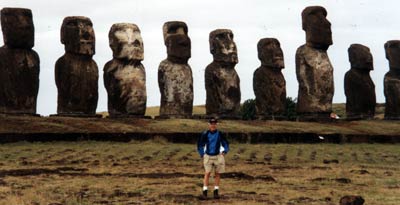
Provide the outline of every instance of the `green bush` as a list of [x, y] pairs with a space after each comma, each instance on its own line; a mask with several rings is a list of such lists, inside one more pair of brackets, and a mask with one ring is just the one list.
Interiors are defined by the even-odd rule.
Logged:
[[288, 119], [286, 120], [296, 120], [297, 116], [296, 110], [297, 98], [286, 97], [285, 110], [284, 116]]
[[256, 110], [255, 105], [255, 100], [253, 99], [248, 99], [241, 105], [240, 112], [241, 115], [243, 120], [251, 120], [255, 119]]
[[[241, 105], [240, 112], [241, 116], [243, 120], [251, 120], [255, 119], [256, 111], [255, 103], [255, 99], [248, 99]], [[296, 120], [297, 116], [296, 110], [297, 98], [295, 98], [287, 97], [285, 103], [285, 111], [283, 114], [287, 119], [288, 120]]]

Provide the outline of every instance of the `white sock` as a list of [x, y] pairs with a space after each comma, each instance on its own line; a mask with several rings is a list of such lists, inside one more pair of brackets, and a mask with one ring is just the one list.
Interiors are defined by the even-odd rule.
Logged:
[[208, 187], [207, 186], [203, 186], [203, 191], [208, 190]]
[[218, 190], [219, 188], [219, 186], [215, 186], [214, 189], [214, 190]]

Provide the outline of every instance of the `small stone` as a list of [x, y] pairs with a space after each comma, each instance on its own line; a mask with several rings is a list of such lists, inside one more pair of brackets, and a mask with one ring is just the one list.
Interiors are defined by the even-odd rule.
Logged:
[[264, 156], [264, 160], [268, 162], [272, 162], [271, 161], [273, 157], [272, 158], [272, 153], [266, 153]]
[[365, 201], [361, 196], [345, 196], [340, 199], [340, 205], [363, 205]]

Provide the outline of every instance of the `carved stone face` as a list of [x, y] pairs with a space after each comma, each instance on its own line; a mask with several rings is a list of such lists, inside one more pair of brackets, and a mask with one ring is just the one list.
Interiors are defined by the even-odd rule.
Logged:
[[316, 6], [311, 6], [313, 7], [308, 7], [303, 10], [302, 15], [302, 25], [303, 29], [306, 33], [306, 39], [307, 45], [318, 49], [327, 50], [330, 45], [332, 45], [332, 40], [331, 23], [326, 19], [327, 13], [324, 7]]
[[218, 29], [211, 32], [209, 37], [210, 49], [212, 56], [213, 54], [214, 61], [227, 63], [230, 64], [238, 64], [237, 49], [235, 42], [233, 40], [233, 34], [231, 30], [227, 29]]
[[351, 68], [366, 70], [368, 71], [373, 70], [373, 58], [369, 48], [360, 44], [353, 44], [349, 47], [348, 51], [349, 55], [349, 60], [351, 64]]
[[386, 58], [388, 59], [390, 67], [390, 69], [395, 69], [400, 71], [400, 41], [398, 40], [390, 40], [392, 41], [387, 41], [384, 46], [385, 48]]
[[63, 22], [61, 30], [61, 41], [65, 46], [66, 52], [85, 55], [89, 55], [91, 56], [95, 54], [95, 36], [91, 21], [88, 17], [74, 16], [72, 17], [66, 17]]
[[174, 35], [169, 35], [166, 40], [168, 59], [172, 61], [172, 62], [181, 63], [187, 63], [188, 60], [191, 56], [191, 43], [190, 38], [186, 35], [176, 34]]
[[141, 36], [139, 28], [135, 24], [122, 23], [118, 24], [114, 24], [111, 28], [109, 34], [109, 43], [111, 48], [113, 52], [113, 58], [141, 61], [144, 59], [144, 51], [143, 40]]
[[3, 33], [4, 44], [11, 48], [24, 48], [31, 49], [34, 45], [34, 27], [32, 18], [32, 14], [31, 10], [27, 9], [17, 8], [3, 8], [1, 11], [1, 25]]
[[186, 23], [179, 21], [169, 21], [171, 22], [166, 22], [163, 26], [163, 34], [165, 45], [167, 45], [167, 41], [168, 36], [177, 34], [188, 35], [188, 28], [186, 24]]
[[275, 68], [281, 69], [284, 68], [284, 58], [283, 53], [278, 40], [274, 38], [264, 38], [259, 41], [257, 46], [258, 50], [258, 57], [261, 61], [262, 65], [270, 67]]

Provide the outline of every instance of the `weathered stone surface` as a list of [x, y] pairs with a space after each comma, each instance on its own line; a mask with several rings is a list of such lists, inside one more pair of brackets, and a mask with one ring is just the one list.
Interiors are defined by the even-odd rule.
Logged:
[[384, 79], [384, 92], [386, 100], [385, 113], [385, 119], [390, 120], [400, 120], [400, 56], [400, 40], [392, 40], [385, 43], [386, 58], [388, 59], [390, 68], [389, 72], [386, 73]]
[[240, 106], [241, 93], [240, 92], [240, 80], [234, 68], [238, 61], [236, 44], [233, 40], [233, 34], [231, 30], [227, 29], [218, 29], [211, 32], [209, 37], [210, 49], [211, 53], [213, 56], [213, 62], [206, 67], [205, 74], [205, 84], [207, 96], [206, 97], [206, 115], [216, 115], [222, 117], [237, 117]]
[[66, 53], [60, 58], [57, 61], [55, 67], [55, 79], [58, 91], [58, 104], [57, 111], [58, 115], [73, 116], [94, 116], [96, 111], [98, 98], [98, 68], [96, 62], [91, 58], [95, 53], [95, 36], [91, 21], [88, 17], [74, 16], [64, 18], [64, 20], [61, 28], [61, 41], [65, 46]]
[[192, 115], [193, 107], [193, 82], [192, 71], [187, 62], [191, 55], [191, 43], [190, 39], [187, 35], [187, 27], [185, 23], [176, 21], [172, 22], [166, 22], [163, 27], [163, 31], [168, 57], [160, 63], [158, 71], [158, 82], [161, 95], [160, 116], [163, 117], [172, 117], [176, 118], [185, 117], [189, 117]]
[[4, 42], [5, 45], [0, 48], [0, 113], [13, 114], [23, 114], [36, 115], [36, 110], [37, 98], [39, 86], [39, 81], [40, 63], [38, 54], [31, 48], [34, 46], [34, 28], [31, 10], [19, 8], [3, 8], [1, 11], [1, 24]]
[[253, 89], [255, 94], [256, 112], [257, 115], [267, 117], [282, 116], [285, 110], [286, 92], [286, 82], [283, 75], [281, 71], [284, 67], [284, 58], [283, 53], [278, 40], [274, 38], [264, 38], [259, 41], [257, 46], [258, 50], [258, 57], [261, 61], [261, 66], [254, 72], [253, 79]]
[[108, 110], [110, 117], [144, 116], [146, 109], [147, 94], [146, 93], [146, 76], [145, 69], [141, 62], [144, 58], [144, 48], [142, 39], [139, 28], [135, 24], [119, 23], [112, 26], [109, 33], [110, 46], [113, 51], [113, 59], [104, 65], [104, 82], [108, 95]]
[[34, 46], [34, 26], [33, 22], [32, 13], [30, 9], [20, 8], [3, 8], [1, 11], [1, 21], [4, 43], [8, 48], [32, 49]]
[[321, 120], [328, 119], [332, 110], [332, 100], [334, 93], [333, 68], [326, 51], [332, 43], [331, 30], [331, 24], [326, 18], [327, 12], [323, 7], [313, 6], [303, 10], [302, 15], [303, 29], [306, 33], [306, 44], [298, 48], [296, 54], [296, 74], [299, 85], [298, 96], [297, 111], [302, 117], [311, 116], [312, 120]]
[[352, 44], [348, 50], [349, 56], [349, 60], [351, 64], [351, 68], [345, 75], [344, 83], [346, 99], [346, 114], [348, 119], [371, 119], [374, 117], [376, 104], [375, 86], [369, 74], [372, 69], [373, 71], [373, 59], [371, 54], [369, 48], [360, 44]]
[[365, 201], [361, 196], [345, 196], [341, 198], [339, 204], [342, 205], [363, 205]]
[[171, 35], [181, 34], [182, 35], [188, 35], [188, 28], [185, 22], [177, 21], [168, 21], [170, 22], [166, 22], [163, 26], [163, 32], [164, 42], [167, 47], [167, 38]]

